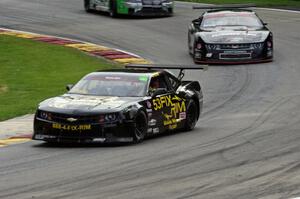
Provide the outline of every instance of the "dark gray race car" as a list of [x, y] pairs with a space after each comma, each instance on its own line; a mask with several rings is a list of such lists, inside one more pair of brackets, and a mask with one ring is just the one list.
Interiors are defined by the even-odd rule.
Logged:
[[229, 64], [252, 63], [273, 61], [273, 33], [267, 28], [265, 23], [258, 17], [254, 11], [243, 8], [249, 6], [243, 5], [227, 5], [228, 6], [193, 7], [196, 9], [211, 9], [205, 12], [198, 18], [192, 21], [188, 30], [188, 48], [189, 52], [193, 58], [195, 63], [218, 64]]
[[[199, 82], [195, 81], [182, 81], [183, 74], [182, 69], [204, 69], [201, 66], [181, 67], [165, 65], [164, 66], [135, 65], [128, 69], [124, 69], [94, 72], [87, 75], [81, 79], [78, 83], [73, 86], [68, 86], [69, 91], [65, 94], [60, 96], [48, 99], [40, 103], [36, 112], [34, 120], [34, 130], [33, 139], [51, 142], [140, 142], [147, 136], [175, 129], [190, 130], [194, 128], [201, 112], [203, 101], [202, 91]], [[181, 71], [178, 77], [160, 68], [171, 68], [180, 69]]]

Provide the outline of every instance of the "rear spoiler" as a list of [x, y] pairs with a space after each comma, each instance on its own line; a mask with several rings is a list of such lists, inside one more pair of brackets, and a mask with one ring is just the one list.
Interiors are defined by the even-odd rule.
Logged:
[[125, 68], [145, 69], [151, 70], [152, 69], [173, 69], [184, 70], [186, 69], [191, 70], [195, 70], [200, 69], [205, 71], [209, 68], [208, 67], [207, 65], [183, 65], [177, 64], [179, 65], [167, 64], [127, 64], [129, 65], [125, 65]]
[[187, 69], [188, 70], [204, 70], [204, 71], [208, 70], [208, 66], [206, 65], [181, 65], [163, 64], [129, 64], [124, 66], [126, 67], [124, 68], [141, 69], [149, 69], [147, 70], [156, 69], [175, 69], [180, 70], [178, 77], [179, 81], [180, 79], [181, 81], [184, 76], [184, 72], [183, 71]]
[[241, 8], [245, 8], [256, 7], [256, 4], [226, 4], [222, 5], [216, 5], [200, 6], [193, 6], [193, 9], [229, 9], [233, 8], [236, 9]]

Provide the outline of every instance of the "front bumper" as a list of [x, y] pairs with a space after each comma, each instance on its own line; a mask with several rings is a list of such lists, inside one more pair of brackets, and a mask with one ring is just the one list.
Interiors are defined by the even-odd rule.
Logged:
[[259, 59], [243, 60], [225, 60], [227, 61], [221, 60], [195, 60], [195, 63], [198, 64], [221, 64], [226, 65], [243, 64], [248, 64], [263, 63], [272, 62], [273, 60], [273, 58], [268, 58], [266, 59]]
[[195, 63], [208, 64], [243, 64], [258, 63], [269, 62], [273, 60], [273, 48], [268, 48], [262, 43], [257, 44], [238, 44], [218, 45], [208, 44], [204, 45], [204, 48], [200, 49], [195, 49], [194, 59]]
[[35, 117], [34, 124], [34, 133], [32, 139], [35, 140], [39, 140], [49, 142], [55, 142], [60, 143], [58, 142], [69, 143], [101, 143], [124, 142], [133, 142], [132, 134], [132, 130], [135, 126], [135, 123], [132, 121], [119, 122], [112, 124], [72, 124], [73, 126], [86, 125], [90, 125], [90, 129], [80, 130], [73, 131], [72, 128], [68, 129], [61, 129], [53, 128], [53, 124], [64, 125], [69, 125], [71, 124], [60, 123], [56, 123], [49, 121], [43, 120]]

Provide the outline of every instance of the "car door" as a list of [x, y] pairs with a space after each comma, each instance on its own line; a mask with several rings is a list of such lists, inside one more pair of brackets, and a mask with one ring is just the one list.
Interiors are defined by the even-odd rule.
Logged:
[[171, 94], [172, 98], [171, 99], [172, 103], [170, 112], [172, 116], [172, 122], [173, 126], [170, 128], [181, 128], [185, 125], [186, 115], [186, 109], [187, 101], [185, 92], [176, 92], [181, 83], [175, 76], [170, 74], [171, 73], [166, 73], [165, 75], [168, 84], [171, 89]]
[[159, 128], [159, 132], [163, 132], [167, 130], [170, 130], [178, 128], [180, 113], [181, 112], [185, 111], [185, 103], [180, 97], [176, 95], [174, 90], [170, 84], [167, 80], [167, 78], [165, 74], [160, 74], [159, 76], [153, 77], [151, 78], [150, 87], [150, 89], [152, 84], [153, 86], [153, 82], [158, 82], [159, 87], [154, 89], [165, 89], [165, 92], [161, 94], [157, 95], [153, 95], [152, 100], [152, 111], [153, 111], [152, 115], [154, 120], [156, 120], [156, 124], [155, 128]]

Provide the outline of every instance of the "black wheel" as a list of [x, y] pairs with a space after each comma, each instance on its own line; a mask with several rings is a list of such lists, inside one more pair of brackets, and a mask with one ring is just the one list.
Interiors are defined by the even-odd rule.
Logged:
[[[195, 50], [196, 51], [195, 47], [196, 48], [194, 43], [192, 51], [193, 52], [191, 56], [192, 56], [194, 63], [196, 64], [200, 63], [198, 61], [202, 60], [202, 58], [196, 58], [195, 54], [196, 54]], [[201, 55], [201, 57], [202, 57], [202, 56]]]
[[117, 15], [117, 5], [115, 0], [110, 0], [110, 6], [109, 15], [112, 17], [117, 17], [118, 13]]
[[193, 53], [191, 55], [193, 59], [194, 63], [197, 63], [197, 59], [195, 57], [195, 46], [193, 44], [193, 50], [192, 48]]
[[146, 114], [143, 112], [139, 112], [136, 117], [135, 120], [135, 126], [133, 130], [133, 142], [135, 143], [139, 143], [143, 141], [145, 137], [148, 128], [148, 124]]
[[168, 10], [169, 12], [169, 16], [173, 16], [173, 12], [174, 14], [173, 9], [174, 8], [169, 8]]
[[184, 128], [184, 130], [189, 131], [193, 129], [194, 129], [195, 126], [197, 122], [198, 117], [198, 113], [196, 104], [194, 100], [192, 98], [187, 107], [186, 117], [186, 120]]
[[90, 0], [84, 0], [84, 7], [86, 12], [91, 12], [92, 11], [90, 7]]
[[192, 47], [190, 45], [191, 40], [189, 32], [188, 33], [188, 51], [191, 56], [193, 56]]

